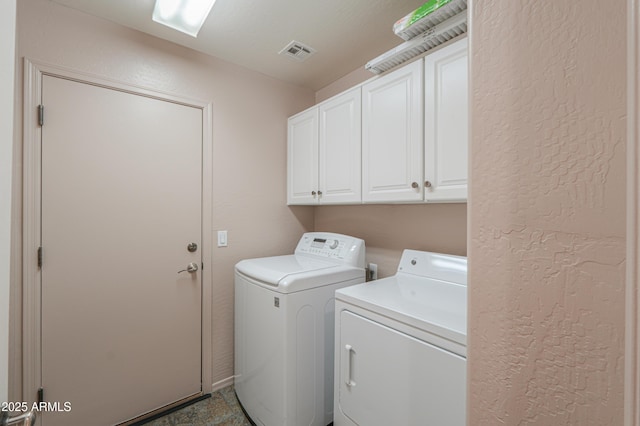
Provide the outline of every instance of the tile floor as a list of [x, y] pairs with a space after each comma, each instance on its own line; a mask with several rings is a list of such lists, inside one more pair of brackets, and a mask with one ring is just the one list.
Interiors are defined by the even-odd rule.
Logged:
[[197, 426], [201, 425], [206, 426], [251, 426], [251, 424], [246, 418], [236, 398], [233, 386], [229, 386], [212, 393], [211, 397], [191, 405], [145, 424], [145, 426]]

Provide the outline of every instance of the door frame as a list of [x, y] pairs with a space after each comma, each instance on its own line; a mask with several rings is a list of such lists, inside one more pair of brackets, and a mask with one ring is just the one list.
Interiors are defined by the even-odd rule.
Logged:
[[[11, 394], [9, 386], [10, 380], [10, 372], [9, 365], [13, 353], [9, 350], [11, 331], [10, 319], [12, 248], [11, 240], [12, 230], [12, 186], [14, 169], [13, 160], [15, 149], [13, 140], [14, 136], [15, 84], [16, 22], [17, 17], [16, 13], [17, 5], [16, 0], [12, 0], [0, 3], [0, 36], [1, 40], [0, 45], [0, 92], [2, 99], [0, 106], [0, 199], [5, 200], [0, 207], [0, 376], [0, 402], [8, 401]], [[5, 413], [0, 412], [0, 424], [5, 417]]]
[[212, 389], [212, 312], [212, 208], [213, 183], [212, 102], [182, 97], [63, 67], [24, 58], [23, 151], [23, 228], [22, 232], [23, 246], [23, 351], [22, 363], [23, 377], [23, 401], [35, 402], [41, 382], [41, 271], [37, 264], [37, 253], [41, 238], [41, 140], [42, 132], [38, 120], [37, 108], [41, 101], [42, 87], [42, 76], [47, 75], [155, 99], [197, 108], [202, 111], [202, 134], [203, 138], [202, 155], [202, 294], [201, 339], [202, 343], [201, 362], [202, 394], [211, 393]]
[[625, 426], [640, 426], [640, 263], [640, 101], [640, 5], [638, 0], [627, 0], [627, 198], [627, 233], [626, 289], [625, 298], [626, 302], [625, 329], [625, 381], [624, 422]]

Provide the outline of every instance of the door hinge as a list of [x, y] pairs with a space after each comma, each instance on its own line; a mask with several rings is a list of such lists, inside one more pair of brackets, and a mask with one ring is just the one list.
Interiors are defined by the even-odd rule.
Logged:
[[43, 255], [43, 248], [40, 246], [37, 251], [37, 265], [38, 267], [42, 267]]
[[40, 126], [43, 126], [44, 120], [44, 107], [43, 105], [39, 105], [38, 108], [38, 122]]
[[38, 404], [44, 402], [44, 390], [43, 388], [39, 388], [37, 394]]

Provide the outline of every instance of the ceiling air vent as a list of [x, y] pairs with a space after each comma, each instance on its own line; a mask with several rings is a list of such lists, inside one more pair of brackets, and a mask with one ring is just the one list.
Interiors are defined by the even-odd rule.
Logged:
[[302, 43], [295, 41], [292, 41], [279, 52], [279, 54], [287, 56], [301, 62], [305, 60], [316, 52], [316, 50]]

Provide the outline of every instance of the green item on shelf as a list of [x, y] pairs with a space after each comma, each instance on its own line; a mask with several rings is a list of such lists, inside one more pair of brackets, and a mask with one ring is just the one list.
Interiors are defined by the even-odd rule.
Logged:
[[409, 27], [416, 22], [428, 15], [432, 13], [441, 7], [452, 1], [453, 0], [429, 0], [421, 6], [396, 22], [393, 29], [396, 34], [401, 31]]

